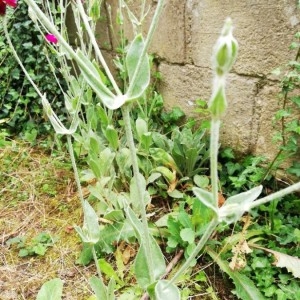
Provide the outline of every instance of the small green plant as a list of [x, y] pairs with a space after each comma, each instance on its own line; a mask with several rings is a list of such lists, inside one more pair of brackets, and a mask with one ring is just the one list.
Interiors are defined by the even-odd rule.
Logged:
[[273, 169], [278, 169], [283, 163], [288, 161], [291, 165], [287, 169], [287, 173], [300, 177], [300, 167], [298, 159], [300, 152], [299, 144], [300, 138], [300, 123], [299, 119], [300, 107], [300, 97], [299, 93], [300, 83], [300, 32], [295, 33], [295, 41], [290, 46], [290, 50], [296, 52], [295, 59], [290, 61], [287, 65], [284, 70], [276, 69], [274, 72], [277, 76], [282, 74], [283, 70], [284, 72], [281, 82], [281, 91], [279, 95], [279, 99], [281, 108], [276, 113], [274, 117], [274, 123], [279, 129], [274, 136], [273, 140], [280, 145], [279, 150], [270, 165], [266, 173], [266, 175]]
[[15, 249], [19, 249], [19, 256], [22, 257], [32, 256], [36, 255], [40, 256], [44, 256], [48, 248], [53, 246], [53, 245], [55, 241], [51, 235], [45, 232], [42, 232], [30, 240], [28, 241], [25, 235], [20, 237], [19, 236], [9, 239], [6, 243], [7, 246], [11, 247], [12, 246], [17, 248]]

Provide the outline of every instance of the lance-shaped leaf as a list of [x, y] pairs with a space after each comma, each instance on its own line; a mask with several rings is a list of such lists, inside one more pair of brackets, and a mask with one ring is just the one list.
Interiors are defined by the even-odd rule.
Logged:
[[129, 86], [128, 90], [126, 94], [128, 101], [133, 100], [140, 97], [144, 92], [148, 86], [150, 82], [150, 67], [148, 55], [146, 53], [143, 57], [142, 55], [145, 45], [144, 40], [141, 34], [138, 34], [132, 42], [129, 48], [126, 58], [126, 63], [129, 79]]
[[194, 193], [198, 200], [202, 203], [207, 207], [211, 209], [218, 215], [218, 207], [216, 207], [216, 205], [212, 195], [213, 194], [203, 189], [196, 187], [195, 187], [192, 189]]
[[241, 193], [228, 198], [225, 203], [219, 210], [219, 219], [220, 221], [224, 221], [228, 224], [233, 223], [239, 220], [244, 213], [250, 210], [251, 204], [260, 195], [262, 191], [263, 186], [258, 186], [246, 192]]
[[[143, 227], [141, 221], [137, 218], [132, 209], [128, 206], [129, 207], [125, 208], [126, 215], [133, 227], [137, 235], [140, 244], [140, 248], [136, 257], [134, 265], [136, 277], [139, 284], [142, 288], [147, 288], [151, 283], [152, 285], [148, 261], [149, 261], [146, 255], [145, 247], [145, 243], [143, 237], [144, 234], [142, 229]], [[149, 236], [150, 241], [150, 245], [151, 261], [152, 265], [151, 269], [153, 270], [154, 274], [154, 278], [155, 280], [159, 279], [162, 274], [164, 274], [166, 269], [164, 257], [161, 250], [156, 241], [150, 234]]]
[[221, 259], [220, 255], [219, 255], [210, 249], [206, 248], [207, 253], [211, 256], [213, 260], [217, 263], [223, 272], [227, 273], [234, 283], [236, 288], [235, 291], [238, 297], [239, 298], [245, 300], [261, 300], [265, 299], [264, 297], [259, 290], [254, 284], [253, 281], [246, 276], [238, 272], [234, 271], [231, 270], [227, 261]]
[[[146, 254], [145, 248], [145, 244], [142, 243], [139, 250], [135, 260], [134, 267], [137, 280], [139, 284], [142, 288], [146, 288], [153, 283], [151, 279], [149, 267], [147, 263], [148, 260]], [[155, 239], [150, 235], [150, 245], [152, 261], [152, 269], [154, 273], [154, 280], [158, 279], [165, 273], [166, 269], [164, 257], [162, 252]]]
[[77, 129], [79, 122], [78, 114], [77, 116], [78, 111], [74, 113], [74, 117], [73, 117], [71, 125], [69, 129], [66, 128], [52, 109], [50, 104], [47, 99], [45, 95], [43, 95], [42, 99], [42, 103], [44, 110], [52, 125], [54, 129], [57, 134], [61, 134], [72, 135]]
[[62, 298], [63, 283], [61, 279], [57, 278], [50, 280], [43, 284], [43, 285], [38, 293], [36, 300], [61, 300]]
[[91, 287], [96, 296], [97, 300], [108, 300], [108, 295], [107, 288], [102, 281], [98, 278], [94, 276], [93, 276], [89, 281]]
[[126, 98], [124, 95], [116, 96], [106, 87], [101, 78], [100, 74], [97, 69], [91, 61], [79, 50], [77, 50], [77, 55], [79, 59], [77, 62], [80, 69], [85, 79], [106, 107], [113, 110], [121, 107], [125, 102]]
[[83, 209], [84, 213], [84, 222], [82, 230], [79, 226], [74, 226], [75, 229], [80, 236], [83, 241], [83, 242], [88, 243], [95, 244], [99, 241], [100, 237], [100, 227], [98, 223], [98, 217], [91, 205], [86, 201], [85, 200]]
[[158, 300], [172, 299], [173, 300], [180, 300], [180, 293], [178, 287], [172, 283], [166, 280], [159, 280], [156, 285], [155, 288], [155, 299]]

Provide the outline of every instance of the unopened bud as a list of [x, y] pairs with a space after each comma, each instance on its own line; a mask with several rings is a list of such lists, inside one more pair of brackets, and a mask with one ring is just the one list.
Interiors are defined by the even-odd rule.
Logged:
[[213, 59], [214, 63], [214, 68], [217, 75], [221, 76], [229, 72], [236, 59], [238, 50], [238, 44], [236, 40], [232, 34], [232, 22], [229, 17], [225, 22], [222, 32], [215, 46], [214, 51]]

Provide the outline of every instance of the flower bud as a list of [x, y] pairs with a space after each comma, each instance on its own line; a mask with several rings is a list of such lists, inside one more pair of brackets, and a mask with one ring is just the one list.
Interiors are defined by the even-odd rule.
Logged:
[[237, 56], [238, 44], [236, 40], [232, 34], [232, 22], [229, 17], [225, 22], [225, 24], [223, 28], [220, 36], [215, 46], [214, 51], [213, 59], [215, 72], [220, 76], [221, 76], [229, 72]]

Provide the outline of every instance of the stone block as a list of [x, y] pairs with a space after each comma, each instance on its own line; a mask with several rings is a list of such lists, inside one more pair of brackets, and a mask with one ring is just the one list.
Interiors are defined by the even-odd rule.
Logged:
[[[236, 75], [237, 74], [229, 74], [227, 82], [227, 87], [226, 92], [228, 104], [228, 109], [226, 114], [223, 118], [220, 135], [223, 146], [229, 146], [239, 152], [248, 153], [255, 148], [255, 144], [257, 139], [257, 129], [253, 117], [255, 110], [255, 104], [257, 85], [260, 79]], [[199, 119], [199, 115], [195, 113], [195, 100], [200, 98], [204, 100], [209, 100], [211, 94], [212, 72], [208, 69], [200, 68], [192, 65], [178, 66], [170, 65], [162, 63], [159, 68], [163, 78], [162, 82], [160, 86], [160, 90], [164, 97], [166, 110], [177, 105], [189, 115]]]
[[299, 28], [300, 20], [300, 12], [297, 8], [294, 0], [270, 0], [260, 1], [256, 0], [236, 1], [227, 0], [223, 1], [213, 0], [206, 0], [196, 1], [188, 0], [187, 12], [191, 19], [191, 42], [189, 45], [188, 53], [195, 65], [203, 67], [210, 67], [211, 56], [212, 48], [218, 37], [224, 21], [227, 17], [231, 17], [234, 25], [234, 35], [237, 39], [240, 46], [238, 58], [234, 68], [236, 73], [254, 76], [266, 76], [275, 68], [282, 64], [285, 64], [288, 59], [288, 47], [292, 40], [292, 36], [296, 33]]
[[[185, 5], [184, 1], [170, 0], [165, 2], [166, 3], [155, 32], [148, 52], [156, 54], [159, 58], [172, 63], [183, 63], [185, 59]], [[107, 9], [110, 5], [111, 16], [109, 17], [106, 13], [106, 18], [111, 20], [112, 27], [110, 31], [111, 43], [115, 50], [120, 44], [121, 38], [119, 33], [120, 31], [120, 27], [116, 22], [119, 11], [118, 2], [117, 0], [111, 0], [106, 3]], [[148, 11], [142, 30], [145, 37], [149, 28], [155, 9], [157, 1], [148, 0], [146, 4], [146, 11]], [[123, 8], [122, 13], [124, 21], [124, 37], [130, 41], [133, 39], [133, 35], [134, 29], [128, 17], [128, 13]], [[132, 1], [127, 3], [133, 14], [139, 19], [140, 9], [140, 1]]]

